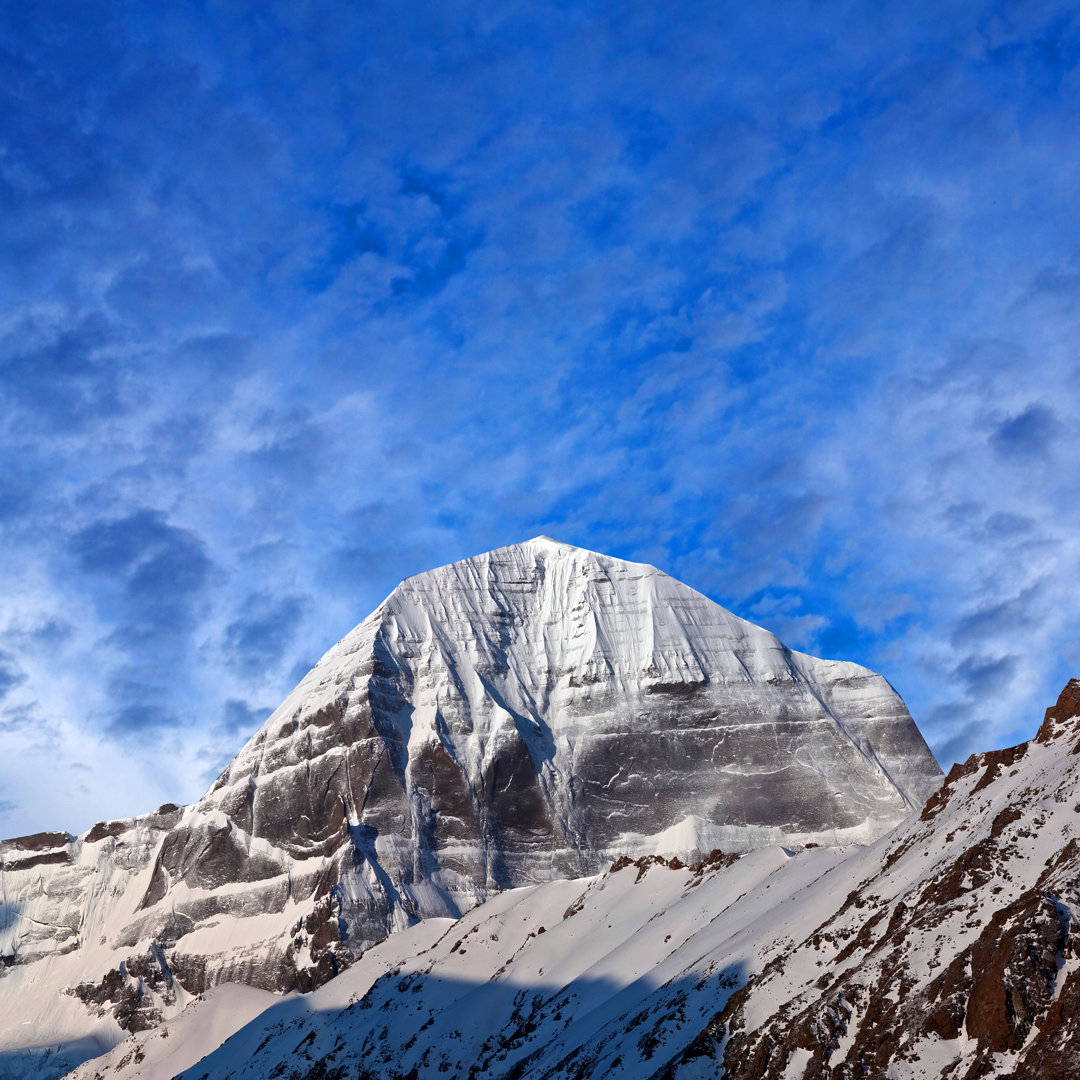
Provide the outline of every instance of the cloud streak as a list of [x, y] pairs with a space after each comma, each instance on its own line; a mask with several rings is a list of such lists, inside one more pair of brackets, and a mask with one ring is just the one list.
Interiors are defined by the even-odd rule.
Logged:
[[[409, 573], [539, 533], [657, 564], [801, 647], [874, 665], [899, 688], [943, 760], [1030, 735], [1044, 705], [1080, 661], [1080, 624], [1063, 601], [1079, 585], [1077, 471], [1069, 456], [1068, 421], [1080, 405], [1080, 272], [1071, 238], [1080, 210], [1072, 123], [1080, 91], [1080, 25], [1066, 4], [910, 4], [853, 15], [843, 4], [621, 6], [227, 5], [164, 4], [139, 16], [116, 4], [11, 6], [0, 15], [0, 296], [0, 720], [5, 830], [70, 827], [198, 794], [215, 768], [315, 659]], [[18, 774], [46, 755], [74, 794], [50, 808]]]

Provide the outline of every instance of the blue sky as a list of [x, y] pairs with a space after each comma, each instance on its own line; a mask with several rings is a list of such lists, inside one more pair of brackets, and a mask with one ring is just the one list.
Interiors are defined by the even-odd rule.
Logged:
[[1080, 407], [1080, 21], [1064, 3], [684, 3], [53, 3], [0, 2], [0, 835], [69, 827], [195, 797], [311, 664], [408, 574], [538, 534], [658, 565], [802, 650], [869, 663], [901, 691], [942, 763], [1030, 736], [1066, 678], [1080, 669], [1078, 472], [1073, 430]]

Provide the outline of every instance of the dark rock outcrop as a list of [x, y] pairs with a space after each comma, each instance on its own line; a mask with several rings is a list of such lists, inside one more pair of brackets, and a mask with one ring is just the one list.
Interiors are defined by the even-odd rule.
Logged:
[[[1058, 1078], [1075, 1076], [1080, 1057], [1075, 1006], [1080, 994], [1080, 767], [1071, 748], [1080, 735], [1080, 681], [1072, 680], [1048, 714], [1034, 743], [974, 756], [951, 771], [942, 789], [929, 800], [919, 822], [903, 829], [881, 855], [881, 866], [810, 940], [770, 964], [733, 997], [665, 1076], [694, 1075], [693, 1058], [714, 1057], [731, 1080], [780, 1080], [800, 1060], [806, 1080], [837, 1080], [907, 1074], [905, 1062], [922, 1063], [920, 1075], [966, 1080], [987, 1076]], [[823, 973], [811, 995], [784, 981], [810, 948], [836, 950], [820, 959]], [[856, 933], [845, 910], [857, 904], [876, 912]], [[760, 1009], [770, 994], [777, 996], [767, 1022], [746, 1023], [747, 1012]], [[934, 1072], [924, 1062], [942, 1059]]]

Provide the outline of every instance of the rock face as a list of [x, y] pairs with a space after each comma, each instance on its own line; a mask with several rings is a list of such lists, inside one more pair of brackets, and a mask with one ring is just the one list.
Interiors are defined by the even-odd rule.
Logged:
[[[337, 854], [346, 844], [349, 859], [338, 863], [340, 913], [361, 943], [374, 941], [418, 916], [456, 916], [480, 899], [506, 887], [597, 872], [619, 853], [701, 855], [715, 848], [741, 851], [767, 843], [871, 841], [923, 804], [940, 783], [940, 772], [900, 699], [884, 679], [850, 663], [822, 661], [787, 650], [771, 633], [748, 623], [659, 571], [539, 538], [410, 578], [322, 660], [236, 758], [201, 805], [221, 810], [237, 833], [264, 839], [296, 861]], [[178, 879], [271, 875], [222, 851], [214, 868], [179, 858], [176, 837], [160, 857], [159, 889]]]
[[[502, 893], [455, 921], [428, 922], [394, 936], [312, 996], [273, 1005], [178, 1079], [255, 1080], [278, 1075], [294, 1080], [421, 1080], [457, 1076], [481, 1080], [879, 1080], [1074, 1080], [1080, 1073], [1080, 684], [1072, 682], [1032, 743], [974, 757], [955, 770], [924, 812], [869, 848], [760, 849], [738, 857], [717, 854], [695, 866], [656, 857], [619, 860], [603, 874]], [[161, 1039], [135, 1035], [125, 1053], [145, 1052], [147, 1066], [125, 1074], [143, 1080], [165, 1080], [154, 1063]], [[93, 1080], [92, 1062], [78, 1079]]]
[[7, 842], [0, 848], [5, 889], [0, 928], [0, 1007], [23, 1008], [39, 1026], [43, 1006], [19, 995], [28, 967], [38, 964], [36, 980], [69, 992], [49, 1021], [67, 1033], [89, 1014], [100, 1017], [104, 1039], [142, 1028], [178, 1011], [190, 996], [229, 979], [270, 990], [307, 990], [326, 982], [371, 944], [426, 917], [455, 917], [503, 888], [597, 873], [617, 855], [699, 857], [710, 851], [873, 841], [920, 807], [941, 781], [939, 770], [900, 699], [884, 679], [856, 665], [802, 655], [659, 571], [540, 538], [410, 578], [320, 661], [196, 805], [98, 825], [77, 839], [60, 833]]

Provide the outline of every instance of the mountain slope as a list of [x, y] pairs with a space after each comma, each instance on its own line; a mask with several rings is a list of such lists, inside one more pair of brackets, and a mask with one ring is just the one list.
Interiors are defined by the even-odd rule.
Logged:
[[[1047, 714], [1035, 740], [1006, 750], [976, 755], [953, 769], [939, 795], [884, 848], [880, 872], [849, 895], [842, 908], [797, 949], [787, 951], [710, 1027], [671, 1076], [697, 1076], [697, 1056], [722, 1058], [730, 1078], [779, 1078], [788, 1074], [793, 1059], [806, 1058], [806, 1078], [888, 1075], [900, 1080], [942, 1076], [965, 1080], [991, 1076], [1044, 1080], [1080, 1076], [1080, 722], [1080, 681], [1072, 680]], [[836, 953], [828, 973], [808, 989], [803, 981], [820, 946]]]
[[0, 1006], [10, 1021], [0, 1036], [0, 1053], [37, 1044], [69, 1046], [69, 1068], [86, 1037], [111, 1042], [178, 1013], [192, 996], [229, 980], [272, 991], [313, 989], [331, 979], [373, 943], [424, 918], [457, 916], [500, 890], [599, 872], [618, 854], [678, 853], [692, 859], [716, 848], [740, 852], [773, 842], [796, 846], [872, 840], [919, 807], [940, 781], [940, 772], [900, 699], [884, 679], [854, 664], [819, 660], [788, 650], [771, 634], [736, 617], [660, 571], [538, 538], [410, 578], [324, 657], [252, 739], [199, 804], [98, 825], [78, 838], [53, 833], [6, 843], [0, 850]]
[[[956, 769], [922, 814], [869, 848], [788, 850], [768, 847], [740, 857], [717, 855], [694, 868], [655, 859], [622, 860], [602, 875], [504, 892], [453, 923], [421, 926], [394, 937], [394, 965], [379, 976], [364, 961], [312, 995], [274, 1005], [182, 1075], [183, 1080], [215, 1080], [463, 1077], [544, 1080], [682, 1080], [721, 1076], [759, 1080], [877, 1077], [893, 1080], [970, 1080], [990, 1076], [1055, 1080], [1080, 1075], [1080, 682], [1070, 683], [1031, 744], [975, 757]], [[116, 1072], [130, 1080], [166, 1080], [149, 1059]]]

